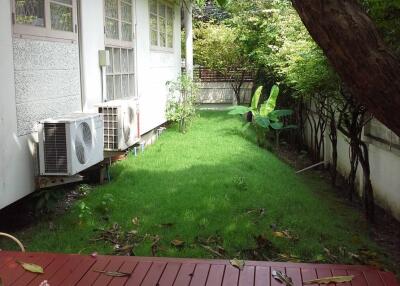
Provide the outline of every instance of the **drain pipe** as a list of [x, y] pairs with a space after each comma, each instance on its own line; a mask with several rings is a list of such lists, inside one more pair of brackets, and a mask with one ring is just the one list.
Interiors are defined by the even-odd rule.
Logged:
[[83, 59], [82, 32], [81, 33], [82, 25], [82, 17], [81, 8], [82, 10], [81, 0], [77, 0], [77, 8], [78, 14], [77, 12], [78, 21], [78, 25], [75, 29], [78, 34], [78, 44], [79, 56], [80, 76], [80, 80], [81, 100], [81, 110], [83, 113], [86, 105], [85, 87], [84, 80], [84, 66]]

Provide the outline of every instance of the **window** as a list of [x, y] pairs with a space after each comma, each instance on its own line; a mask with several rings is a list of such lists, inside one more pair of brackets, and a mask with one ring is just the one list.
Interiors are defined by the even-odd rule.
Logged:
[[120, 46], [133, 46], [132, 39], [133, 41], [133, 7], [132, 0], [104, 0], [105, 14], [105, 28], [106, 44]]
[[167, 4], [159, 0], [149, 0], [150, 20], [150, 39], [152, 47], [169, 49], [173, 49], [173, 37], [174, 19], [174, 15], [173, 8]]
[[13, 0], [13, 11], [14, 33], [23, 36], [23, 35], [34, 36], [72, 40], [76, 40], [76, 31], [75, 26], [77, 22], [76, 13], [76, 0]]
[[110, 55], [110, 64], [111, 65], [107, 66], [106, 73], [107, 99], [110, 100], [133, 97], [135, 93], [134, 70], [134, 53], [133, 49], [119, 48], [111, 47], [107, 47], [106, 50], [108, 50]]

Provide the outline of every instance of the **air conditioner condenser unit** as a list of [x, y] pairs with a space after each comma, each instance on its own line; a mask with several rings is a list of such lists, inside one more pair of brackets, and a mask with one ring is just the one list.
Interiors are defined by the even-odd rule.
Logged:
[[103, 155], [104, 137], [104, 125], [102, 115], [96, 114], [75, 113], [70, 115], [54, 118], [44, 120], [40, 122], [39, 139], [40, 175], [55, 176], [72, 176], [100, 162], [104, 159]]
[[110, 101], [97, 105], [99, 113], [103, 115], [104, 121], [104, 151], [123, 151], [130, 147], [139, 141], [137, 116], [136, 101], [127, 99], [129, 100], [116, 100]]

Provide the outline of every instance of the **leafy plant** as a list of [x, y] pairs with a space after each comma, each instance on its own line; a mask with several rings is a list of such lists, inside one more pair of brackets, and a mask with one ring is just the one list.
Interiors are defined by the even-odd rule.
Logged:
[[[286, 129], [295, 128], [295, 125], [285, 125], [283, 121], [280, 120], [284, 117], [289, 116], [294, 112], [292, 110], [286, 109], [279, 110], [275, 110], [276, 104], [277, 99], [279, 94], [279, 87], [275, 84], [271, 89], [269, 97], [263, 104], [259, 104], [259, 102], [262, 92], [263, 87], [261, 86], [257, 89], [252, 99], [250, 107], [240, 106], [235, 106], [230, 109], [229, 114], [234, 115], [243, 115], [249, 112], [252, 112], [253, 123], [256, 128], [257, 136], [257, 142], [261, 145], [266, 135], [269, 130], [276, 130], [277, 137], [280, 131]], [[245, 126], [247, 127], [251, 124], [249, 123]]]
[[87, 203], [81, 202], [80, 202], [77, 207], [78, 216], [79, 220], [80, 225], [81, 224], [87, 220], [92, 215], [92, 211], [90, 207], [85, 204]]
[[191, 77], [185, 74], [181, 74], [176, 81], [172, 81], [166, 82], [169, 90], [169, 98], [167, 104], [166, 115], [168, 120], [178, 123], [180, 132], [185, 133], [190, 123], [196, 115], [196, 103], [198, 90], [198, 86]]
[[34, 204], [34, 209], [35, 215], [39, 215], [52, 212], [55, 208], [57, 204], [59, 197], [59, 196], [55, 190], [50, 189], [46, 189], [38, 192], [34, 194], [33, 198], [36, 199], [35, 206]]
[[233, 182], [236, 188], [240, 191], [247, 191], [248, 189], [248, 185], [246, 181], [246, 178], [242, 176], [236, 176], [238, 177], [234, 177]]
[[97, 211], [104, 215], [108, 214], [112, 209], [112, 205], [114, 202], [114, 197], [112, 194], [108, 193], [104, 195], [103, 195], [102, 199], [100, 203], [96, 208]]

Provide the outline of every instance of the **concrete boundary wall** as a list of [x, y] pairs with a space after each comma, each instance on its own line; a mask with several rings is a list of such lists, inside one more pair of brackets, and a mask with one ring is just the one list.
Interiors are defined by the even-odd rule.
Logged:
[[[236, 101], [233, 88], [231, 87], [231, 83], [227, 82], [200, 82], [199, 84], [200, 86], [198, 103], [205, 104], [224, 104], [233, 103]], [[251, 98], [252, 83], [246, 82], [242, 85], [241, 94], [242, 102], [249, 103]]]
[[[400, 221], [400, 149], [398, 144], [399, 138], [396, 136], [381, 123], [374, 119], [363, 129], [363, 140], [368, 144], [371, 175], [371, 179], [374, 191], [375, 200], [378, 205], [386, 210], [393, 215], [396, 219]], [[342, 133], [338, 131], [338, 171], [342, 176], [347, 177], [350, 169], [349, 156], [349, 144], [347, 139]], [[329, 137], [329, 125], [324, 134], [324, 138], [325, 148], [323, 156], [326, 162], [332, 162], [332, 146]], [[362, 167], [359, 165], [356, 180], [356, 189], [361, 197], [363, 186], [363, 176]], [[310, 125], [306, 121], [306, 143], [311, 148], [311, 136]], [[392, 138], [388, 142], [386, 138]], [[312, 116], [317, 116], [315, 112]], [[374, 136], [371, 136], [371, 130]]]

